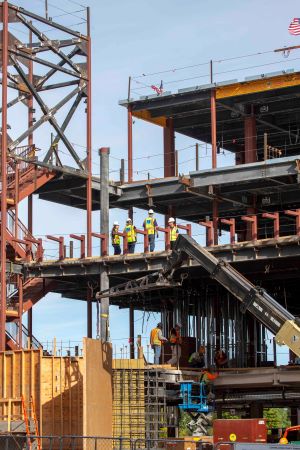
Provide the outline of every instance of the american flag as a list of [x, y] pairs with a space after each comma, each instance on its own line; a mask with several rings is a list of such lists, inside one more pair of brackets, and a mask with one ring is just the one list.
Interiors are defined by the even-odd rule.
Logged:
[[288, 30], [290, 34], [295, 35], [300, 35], [300, 19], [298, 18], [294, 18], [290, 24]]

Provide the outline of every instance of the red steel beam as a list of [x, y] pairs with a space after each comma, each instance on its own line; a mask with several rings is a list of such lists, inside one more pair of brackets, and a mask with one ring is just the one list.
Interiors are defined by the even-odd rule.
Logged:
[[249, 216], [242, 216], [241, 219], [242, 220], [246, 222], [250, 223], [251, 229], [251, 240], [257, 240], [257, 216], [253, 215]]
[[64, 249], [64, 238], [63, 236], [57, 237], [49, 235], [47, 235], [46, 238], [55, 242], [58, 242], [59, 244], [59, 260], [63, 260], [65, 258]]
[[146, 230], [136, 229], [136, 233], [138, 234], [142, 234], [143, 235], [144, 247], [144, 253], [148, 253], [149, 251], [149, 243], [148, 232]]
[[83, 259], [85, 258], [85, 235], [80, 235], [70, 234], [70, 238], [80, 241], [80, 258]]
[[108, 237], [106, 234], [98, 233], [93, 232], [91, 236], [97, 238], [101, 240], [101, 256], [107, 256], [108, 254]]
[[170, 250], [170, 232], [169, 228], [157, 227], [157, 231], [159, 231], [165, 233], [165, 249], [166, 251]]
[[213, 221], [200, 221], [199, 223], [200, 225], [205, 227], [206, 229], [206, 246], [209, 247], [213, 245], [214, 245], [214, 234]]
[[231, 244], [235, 244], [235, 233], [236, 235], [235, 226], [235, 219], [233, 218], [229, 219], [220, 219], [221, 223], [223, 223], [227, 225], [229, 225], [230, 231], [230, 242]]
[[273, 220], [274, 232], [274, 238], [277, 239], [279, 238], [280, 228], [279, 213], [277, 212], [273, 213], [263, 213], [262, 216], [264, 218]]
[[175, 138], [173, 120], [172, 118], [168, 118], [166, 122], [166, 126], [163, 130], [164, 152], [164, 177], [170, 177], [175, 176]]
[[7, 78], [8, 58], [8, 4], [6, 0], [2, 4], [2, 20], [3, 24], [2, 37], [2, 117], [1, 156], [1, 181], [2, 185], [1, 190], [1, 242], [0, 246], [1, 266], [1, 275], [0, 279], [1, 285], [1, 291], [0, 324], [0, 351], [4, 351], [6, 343], [6, 334], [5, 330], [6, 318], [6, 233], [7, 211], [7, 99], [7, 86], [8, 82]]
[[296, 219], [296, 233], [299, 237], [300, 235], [300, 209], [298, 209], [294, 211], [292, 210], [288, 210], [284, 211], [285, 214], [291, 216], [295, 217]]
[[19, 332], [18, 341], [19, 349], [22, 349], [23, 345], [22, 344], [22, 339], [23, 335], [22, 330], [22, 325], [23, 305], [23, 279], [21, 275], [19, 275], [18, 278], [18, 303], [19, 301], [18, 312]]

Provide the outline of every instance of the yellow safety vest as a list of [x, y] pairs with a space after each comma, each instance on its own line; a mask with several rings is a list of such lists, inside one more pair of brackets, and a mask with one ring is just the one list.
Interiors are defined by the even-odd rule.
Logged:
[[153, 345], [157, 345], [161, 346], [162, 344], [158, 337], [158, 335], [160, 330], [159, 328], [155, 328], [151, 330], [150, 339], [150, 344]]
[[178, 229], [175, 225], [173, 228], [170, 228], [170, 241], [176, 241], [177, 237]]
[[155, 234], [155, 227], [154, 225], [155, 219], [151, 217], [147, 217], [145, 220], [145, 228], [149, 235]]
[[125, 228], [124, 232], [128, 235], [127, 236], [128, 243], [131, 243], [136, 241], [136, 233], [133, 225], [127, 225]]
[[112, 244], [119, 245], [120, 245], [120, 236], [118, 234], [114, 234], [115, 230], [113, 228], [111, 236], [112, 238]]

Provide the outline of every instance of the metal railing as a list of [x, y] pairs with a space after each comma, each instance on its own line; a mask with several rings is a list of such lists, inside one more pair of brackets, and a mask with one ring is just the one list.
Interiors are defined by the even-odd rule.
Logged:
[[[9, 338], [13, 340], [13, 342], [17, 344], [18, 343], [19, 331], [19, 323], [17, 322], [9, 322], [7, 323], [6, 324], [6, 333]], [[29, 332], [27, 328], [22, 324], [22, 348], [26, 348], [28, 343], [29, 336]], [[33, 336], [31, 336], [31, 348], [35, 350], [36, 349], [43, 348], [42, 344]]]

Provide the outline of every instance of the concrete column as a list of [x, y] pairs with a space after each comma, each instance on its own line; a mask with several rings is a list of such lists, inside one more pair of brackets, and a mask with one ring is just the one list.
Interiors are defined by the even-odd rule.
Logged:
[[[109, 235], [109, 156], [110, 150], [107, 146], [99, 149], [100, 159], [100, 183], [101, 191], [100, 198], [101, 196], [100, 233], [103, 234]], [[109, 339], [109, 297], [101, 299], [100, 312], [100, 332], [101, 340], [105, 342]], [[109, 279], [106, 266], [102, 266], [100, 270], [100, 288], [102, 291], [109, 288]]]

